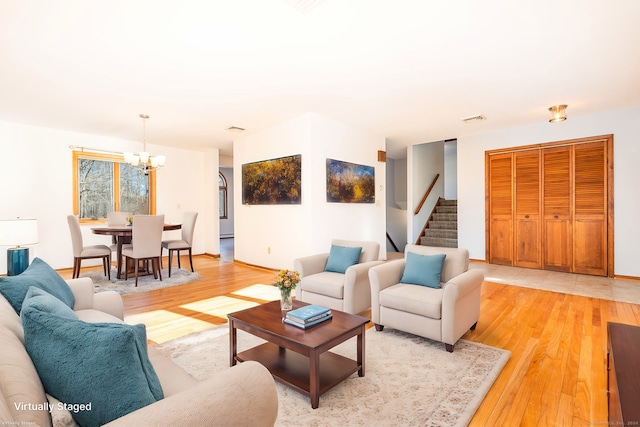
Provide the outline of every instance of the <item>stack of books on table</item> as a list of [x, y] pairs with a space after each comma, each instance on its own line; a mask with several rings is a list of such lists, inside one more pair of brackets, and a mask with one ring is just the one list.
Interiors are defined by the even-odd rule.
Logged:
[[311, 327], [329, 319], [332, 317], [331, 310], [328, 308], [316, 305], [309, 305], [290, 311], [286, 315], [284, 319], [285, 323], [304, 329]]

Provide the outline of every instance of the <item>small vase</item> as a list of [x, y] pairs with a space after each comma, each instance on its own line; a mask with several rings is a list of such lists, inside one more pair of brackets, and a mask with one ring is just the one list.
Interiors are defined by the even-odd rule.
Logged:
[[292, 301], [291, 290], [289, 289], [281, 289], [280, 292], [281, 292], [281, 296], [280, 300], [281, 310], [286, 311], [292, 310]]

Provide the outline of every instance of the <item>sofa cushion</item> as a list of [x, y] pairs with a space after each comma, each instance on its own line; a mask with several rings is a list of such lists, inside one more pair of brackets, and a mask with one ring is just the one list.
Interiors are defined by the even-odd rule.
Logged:
[[385, 307], [434, 319], [441, 319], [441, 313], [442, 301], [444, 290], [440, 288], [436, 289], [424, 286], [420, 286], [412, 284], [403, 284], [401, 283], [387, 288], [380, 292], [380, 305]]
[[72, 415], [80, 425], [102, 425], [163, 398], [163, 394], [158, 378], [147, 354], [146, 330], [144, 325], [130, 325], [114, 323], [87, 323], [80, 320], [73, 320], [57, 314], [26, 300], [21, 312], [25, 345], [47, 393], [69, 405], [85, 405], [73, 407]]
[[344, 289], [345, 275], [340, 273], [330, 272], [322, 272], [316, 274], [310, 275], [303, 278], [300, 283], [300, 288], [305, 291], [328, 296], [334, 298], [343, 299]]
[[411, 252], [407, 253], [405, 268], [400, 283], [420, 285], [435, 288], [441, 288], [440, 280], [443, 265], [446, 255], [442, 254], [432, 255], [422, 255]]
[[34, 286], [44, 290], [59, 299], [72, 309], [75, 302], [74, 295], [65, 280], [52, 268], [45, 262], [38, 258], [35, 258], [29, 267], [19, 275], [13, 276], [0, 277], [0, 291], [10, 303], [14, 309], [16, 313], [20, 313], [21, 307], [29, 287]]
[[330, 251], [326, 266], [324, 271], [340, 273], [344, 274], [347, 268], [358, 263], [362, 249], [361, 247], [351, 247], [332, 245]]
[[32, 286], [28, 290], [25, 296], [23, 306], [29, 306], [35, 309], [60, 316], [67, 319], [73, 320], [77, 320], [78, 317], [73, 310], [57, 298], [42, 289]]

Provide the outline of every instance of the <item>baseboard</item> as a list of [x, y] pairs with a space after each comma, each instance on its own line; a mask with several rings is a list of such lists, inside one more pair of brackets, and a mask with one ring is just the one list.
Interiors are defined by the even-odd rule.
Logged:
[[257, 265], [248, 263], [234, 259], [233, 261], [234, 263], [246, 266], [260, 269], [270, 271], [276, 272], [279, 270], [267, 267]]

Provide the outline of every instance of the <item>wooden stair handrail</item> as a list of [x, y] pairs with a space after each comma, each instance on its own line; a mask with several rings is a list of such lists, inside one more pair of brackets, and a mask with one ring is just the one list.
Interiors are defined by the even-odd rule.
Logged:
[[434, 178], [431, 184], [427, 190], [426, 191], [422, 199], [419, 204], [414, 213], [414, 215], [417, 215], [420, 211], [428, 196], [435, 185], [440, 175], [438, 172]]

